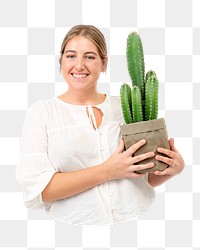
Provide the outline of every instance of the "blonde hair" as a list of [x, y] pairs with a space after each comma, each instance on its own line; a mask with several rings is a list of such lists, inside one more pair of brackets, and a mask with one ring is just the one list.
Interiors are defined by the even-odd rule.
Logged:
[[105, 38], [101, 31], [94, 26], [90, 25], [76, 25], [70, 29], [64, 38], [61, 46], [59, 63], [61, 68], [62, 55], [63, 56], [66, 45], [70, 39], [71, 39], [76, 36], [82, 36], [89, 39], [95, 44], [97, 48], [103, 64], [104, 66], [105, 71], [106, 71], [107, 63], [107, 48]]

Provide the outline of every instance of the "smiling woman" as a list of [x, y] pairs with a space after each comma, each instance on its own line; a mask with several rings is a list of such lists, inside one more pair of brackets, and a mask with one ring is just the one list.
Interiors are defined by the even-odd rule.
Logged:
[[24, 200], [27, 207], [36, 209], [43, 208], [56, 219], [70, 224], [81, 225], [92, 225], [113, 224], [133, 219], [146, 210], [154, 199], [154, 191], [153, 186], [161, 184], [183, 169], [184, 163], [180, 155], [171, 141], [171, 150], [163, 151], [163, 157], [157, 160], [165, 162], [171, 153], [176, 160], [175, 166], [171, 167], [173, 171], [169, 174], [161, 176], [135, 173], [135, 171], [154, 167], [152, 162], [142, 165], [137, 165], [139, 161], [156, 156], [154, 152], [149, 152], [134, 157], [135, 152], [147, 142], [141, 140], [124, 152], [124, 143], [121, 139], [120, 126], [124, 123], [119, 98], [106, 95], [97, 91], [97, 82], [101, 73], [106, 71], [107, 61], [107, 51], [104, 36], [96, 27], [88, 25], [79, 25], [72, 28], [65, 37], [61, 46], [60, 67], [68, 88], [66, 92], [59, 96], [51, 99], [36, 102], [28, 110], [25, 121], [21, 141], [21, 154], [17, 170], [17, 177], [24, 190]]
[[89, 89], [91, 94], [94, 94], [94, 90], [96, 93], [96, 85], [100, 75], [105, 69], [105, 59], [103, 62], [100, 56], [97, 48], [95, 44], [89, 39], [80, 35], [74, 37], [68, 41], [65, 48], [64, 53], [61, 60], [61, 69], [63, 76], [65, 80], [68, 84], [68, 94], [72, 95], [71, 94], [74, 89], [79, 89], [83, 92], [87, 89], [87, 99], [91, 97], [88, 96], [88, 91]]

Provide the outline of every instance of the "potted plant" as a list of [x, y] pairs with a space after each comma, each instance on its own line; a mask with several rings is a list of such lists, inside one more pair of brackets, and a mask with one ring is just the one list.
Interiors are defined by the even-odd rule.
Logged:
[[[143, 49], [141, 38], [136, 32], [133, 32], [128, 35], [127, 42], [126, 54], [128, 70], [132, 84], [132, 88], [127, 83], [123, 83], [120, 90], [120, 95], [122, 111], [124, 118], [125, 124], [121, 126], [121, 132], [125, 145], [125, 149], [127, 149], [141, 139], [146, 139], [146, 144], [139, 149], [134, 155], [137, 155], [151, 151], [153, 151], [158, 155], [157, 148], [161, 147], [169, 149], [169, 145], [166, 127], [164, 118], [158, 119], [158, 85], [159, 85], [157, 77], [154, 71], [150, 70], [145, 74], [145, 69]], [[164, 163], [158, 161], [154, 158], [150, 159], [145, 159], [137, 164], [144, 164], [150, 161], [154, 162], [154, 167], [149, 169], [135, 171], [139, 173], [153, 172], [157, 170], [163, 171], [168, 166]]]

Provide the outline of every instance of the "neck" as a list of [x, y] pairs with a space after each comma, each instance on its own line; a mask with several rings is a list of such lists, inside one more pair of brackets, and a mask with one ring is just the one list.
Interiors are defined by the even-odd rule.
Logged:
[[105, 100], [105, 95], [99, 93], [95, 90], [96, 91], [88, 91], [84, 92], [83, 90], [77, 91], [76, 89], [75, 94], [73, 90], [69, 89], [67, 89], [69, 90], [60, 97], [64, 100], [64, 101], [72, 104], [83, 105], [95, 105], [99, 104]]

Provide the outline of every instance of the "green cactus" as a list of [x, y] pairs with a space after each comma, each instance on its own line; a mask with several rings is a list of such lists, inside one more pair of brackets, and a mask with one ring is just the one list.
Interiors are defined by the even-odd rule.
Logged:
[[141, 92], [142, 98], [144, 95], [144, 76], [145, 72], [144, 57], [142, 43], [140, 38], [137, 34], [137, 33], [134, 32], [130, 34], [127, 39], [127, 45], [126, 54], [127, 60], [128, 70], [132, 83], [134, 86], [138, 86]]
[[122, 110], [125, 122], [126, 123], [141, 122], [139, 121], [157, 119], [158, 111], [158, 80], [155, 72], [151, 70], [147, 72], [145, 77], [145, 69], [143, 49], [142, 42], [139, 36], [135, 31], [129, 34], [127, 41], [127, 45], [126, 52], [128, 71], [131, 79], [132, 85], [132, 90], [129, 85], [125, 83], [121, 86], [120, 93], [121, 102]]
[[155, 75], [151, 75], [153, 76], [148, 77], [146, 83], [146, 85], [145, 90], [146, 88], [145, 95], [145, 120], [148, 120], [157, 119], [158, 111], [158, 81], [156, 76]]
[[154, 71], [150, 70], [146, 73], [145, 83], [146, 81], [147, 83], [147, 79], [150, 77], [156, 77], [156, 73]]
[[128, 123], [132, 123], [132, 119], [131, 108], [132, 110], [131, 103], [131, 89], [129, 85], [124, 83], [121, 87], [120, 91], [121, 101], [122, 110], [125, 122], [125, 123], [130, 124]]
[[141, 100], [141, 94], [140, 90], [138, 86], [133, 86], [132, 91], [132, 110], [133, 122], [139, 122], [143, 121], [142, 103]]

